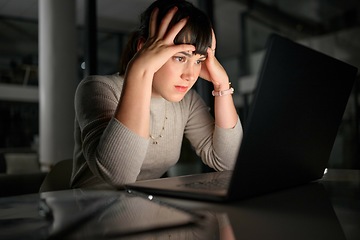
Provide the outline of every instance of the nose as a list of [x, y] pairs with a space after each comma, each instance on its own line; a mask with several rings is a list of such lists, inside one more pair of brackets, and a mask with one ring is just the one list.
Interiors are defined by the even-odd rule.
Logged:
[[197, 78], [194, 68], [193, 64], [186, 64], [183, 69], [181, 77], [183, 80], [190, 81], [195, 81]]

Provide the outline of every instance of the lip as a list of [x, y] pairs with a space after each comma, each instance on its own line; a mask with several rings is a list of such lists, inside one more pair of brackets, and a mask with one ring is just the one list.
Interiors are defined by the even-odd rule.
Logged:
[[176, 90], [183, 93], [187, 91], [189, 89], [187, 88], [189, 87], [185, 86], [176, 85], [175, 88]]

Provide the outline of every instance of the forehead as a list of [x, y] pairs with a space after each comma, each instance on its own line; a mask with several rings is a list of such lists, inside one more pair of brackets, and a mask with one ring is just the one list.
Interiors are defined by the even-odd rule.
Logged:
[[209, 35], [206, 30], [202, 28], [201, 29], [197, 29], [193, 28], [189, 25], [186, 25], [177, 35], [174, 40], [175, 45], [176, 44], [191, 44], [195, 46], [196, 48], [196, 52], [200, 54], [207, 55], [207, 48], [211, 46], [212, 42], [212, 39], [211, 30]]
[[192, 58], [205, 58], [208, 56], [201, 54], [189, 51], [182, 51], [184, 52], [179, 52], [179, 54], [181, 54], [187, 57]]

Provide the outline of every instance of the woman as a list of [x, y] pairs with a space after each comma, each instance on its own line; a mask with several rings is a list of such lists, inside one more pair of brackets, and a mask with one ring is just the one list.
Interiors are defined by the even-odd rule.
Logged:
[[[183, 135], [187, 138], [205, 164], [217, 171], [221, 171], [233, 168], [242, 136], [242, 127], [232, 99], [233, 89], [229, 87], [229, 80], [225, 71], [215, 57], [216, 40], [209, 20], [206, 15], [190, 3], [183, 0], [157, 0], [142, 14], [140, 27], [131, 37], [123, 58], [120, 74], [106, 76], [89, 76], [78, 85], [75, 97], [75, 138], [74, 161], [71, 183], [72, 187], [120, 188], [123, 184], [145, 179], [160, 177], [179, 160]], [[208, 108], [198, 94], [191, 88], [197, 80], [199, 76], [214, 84], [214, 108], [215, 120], [210, 114]]]

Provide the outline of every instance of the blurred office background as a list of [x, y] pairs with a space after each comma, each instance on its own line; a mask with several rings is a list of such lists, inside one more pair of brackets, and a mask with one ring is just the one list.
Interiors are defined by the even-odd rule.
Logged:
[[[140, 14], [153, 0], [0, 0], [0, 172], [5, 174], [47, 171], [57, 162], [63, 159], [72, 157], [73, 135], [73, 96], [77, 83], [87, 74], [111, 74], [117, 72], [119, 59], [129, 33], [137, 24]], [[217, 38], [217, 57], [227, 70], [235, 90], [234, 97], [239, 114], [244, 122], [246, 119], [246, 111], [256, 84], [257, 74], [261, 65], [266, 40], [269, 34], [275, 32], [360, 68], [360, 2], [356, 0], [207, 0], [192, 0], [192, 2], [207, 12], [213, 21]], [[354, 88], [330, 158], [329, 167], [360, 169], [359, 88], [357, 83]], [[182, 158], [177, 168], [172, 169], [173, 174], [179, 174], [202, 171], [202, 166], [191, 160], [196, 156], [185, 141]], [[195, 87], [211, 105], [210, 92], [207, 85], [200, 83]]]

